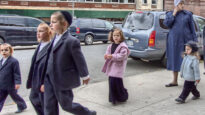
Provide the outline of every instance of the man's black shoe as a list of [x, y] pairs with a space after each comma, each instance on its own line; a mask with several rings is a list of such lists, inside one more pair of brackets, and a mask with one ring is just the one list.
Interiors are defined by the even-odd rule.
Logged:
[[195, 100], [199, 99], [199, 97], [194, 96], [190, 99]]
[[23, 112], [23, 110], [18, 110], [14, 113], [19, 113]]
[[23, 112], [26, 108], [22, 109], [23, 110], [19, 109], [14, 113], [19, 113]]

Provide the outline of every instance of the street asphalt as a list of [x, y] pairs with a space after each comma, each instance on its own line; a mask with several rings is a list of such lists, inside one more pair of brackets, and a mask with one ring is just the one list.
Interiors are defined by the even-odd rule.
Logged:
[[[204, 90], [205, 86], [205, 82], [203, 79], [204, 75], [203, 74], [204, 70], [203, 63], [202, 61], [200, 64], [201, 81], [198, 85], [198, 89], [201, 94], [201, 98], [197, 100], [191, 100], [192, 94], [190, 94], [186, 101], [187, 102], [183, 104], [179, 104], [174, 101], [180, 94], [182, 90], [184, 80], [179, 77], [179, 87], [173, 87], [165, 88], [165, 84], [169, 83], [172, 79], [172, 72], [166, 70], [166, 69], [158, 71], [137, 75], [131, 76], [124, 78], [124, 84], [128, 91], [129, 95], [129, 99], [124, 103], [118, 103], [117, 105], [113, 105], [108, 102], [108, 81], [104, 81], [81, 86], [73, 90], [74, 92], [74, 102], [77, 102], [87, 107], [92, 110], [96, 110], [98, 115], [205, 115], [205, 92]], [[17, 108], [15, 104], [4, 105], [2, 112], [0, 114], [3, 115], [13, 115]], [[28, 107], [25, 111], [18, 115], [36, 115], [35, 111], [31, 105], [30, 100], [26, 99]], [[72, 115], [66, 112], [61, 109], [60, 111], [60, 115]]]

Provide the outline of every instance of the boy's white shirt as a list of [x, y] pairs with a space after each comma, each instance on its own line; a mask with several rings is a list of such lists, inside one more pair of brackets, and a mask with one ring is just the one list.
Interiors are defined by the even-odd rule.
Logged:
[[65, 31], [61, 34], [56, 34], [56, 38], [55, 39], [52, 47], [54, 47], [58, 42], [65, 33], [66, 31], [67, 33], [67, 30]]
[[40, 47], [38, 52], [40, 52], [49, 42], [50, 41], [46, 42], [42, 42], [40, 43]]
[[[62, 37], [63, 35], [64, 34], [66, 34], [64, 33], [68, 31], [66, 30], [65, 32], [64, 30], [63, 34], [57, 34], [56, 33], [56, 38], [55, 39], [52, 47], [54, 47]], [[87, 76], [82, 76], [82, 79], [85, 80], [89, 79], [90, 78], [88, 74]]]
[[9, 57], [4, 58], [3, 56], [2, 61], [2, 65], [5, 63], [8, 58]]

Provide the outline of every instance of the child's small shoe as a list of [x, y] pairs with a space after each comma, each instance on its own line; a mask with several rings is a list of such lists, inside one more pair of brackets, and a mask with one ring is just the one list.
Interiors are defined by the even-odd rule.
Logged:
[[186, 103], [184, 102], [186, 101], [180, 98], [178, 98], [174, 100], [177, 101], [177, 102], [183, 104], [181, 103]]
[[201, 97], [194, 96], [190, 99], [195, 100], [196, 100], [200, 98]]

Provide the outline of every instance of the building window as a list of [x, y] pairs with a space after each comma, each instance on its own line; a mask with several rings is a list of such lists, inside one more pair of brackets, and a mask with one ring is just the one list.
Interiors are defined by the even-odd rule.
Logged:
[[152, 0], [152, 4], [155, 5], [157, 4], [157, 0]]
[[94, 0], [94, 2], [102, 2], [102, 0]]
[[134, 0], [128, 0], [128, 3], [134, 3], [136, 1]]
[[118, 0], [112, 0], [112, 2], [118, 2]]
[[119, 2], [121, 0], [106, 0], [106, 2]]
[[86, 0], [86, 2], [93, 2], [93, 0]]
[[144, 4], [147, 4], [147, 0], [142, 0], [143, 5]]
[[[135, 3], [135, 0], [47, 0], [50, 1], [63, 1], [76, 2], [95, 2], [108, 3]], [[148, 1], [146, 0], [145, 0], [146, 2]], [[146, 4], [146, 3], [145, 2], [145, 4]]]

